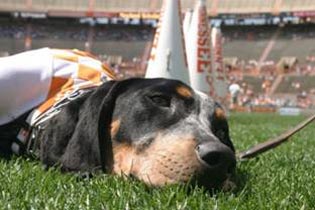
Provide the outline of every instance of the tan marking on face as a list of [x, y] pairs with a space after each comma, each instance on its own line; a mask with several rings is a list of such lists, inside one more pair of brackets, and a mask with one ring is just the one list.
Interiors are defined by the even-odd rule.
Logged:
[[166, 184], [185, 183], [189, 181], [202, 167], [197, 157], [195, 150], [196, 142], [192, 136], [180, 136], [170, 135], [166, 136], [158, 135], [150, 146], [146, 149], [138, 153], [137, 148], [138, 147], [123, 145], [114, 146], [114, 173], [121, 175], [132, 175], [150, 185], [161, 186]]
[[111, 124], [111, 136], [115, 136], [117, 133], [119, 129], [121, 121], [120, 119], [116, 119], [118, 120], [114, 120]]
[[192, 177], [200, 168], [200, 164], [197, 158], [195, 151], [196, 141], [190, 136], [184, 136], [180, 137], [174, 136], [158, 136], [153, 145], [147, 150], [147, 154], [151, 157], [147, 158], [143, 157], [144, 160], [139, 172], [140, 179], [149, 184], [157, 186], [168, 184], [181, 183], [189, 181]]
[[134, 157], [134, 150], [132, 147], [132, 146], [125, 144], [120, 144], [122, 145], [114, 146], [113, 148], [114, 160], [114, 164], [113, 171], [115, 174], [122, 175], [130, 175], [132, 170], [134, 169], [133, 165]]
[[192, 91], [188, 88], [184, 86], [180, 86], [176, 87], [176, 92], [180, 95], [186, 98], [188, 98], [192, 97]]
[[226, 119], [225, 111], [221, 108], [216, 108], [215, 111], [215, 117], [222, 120]]

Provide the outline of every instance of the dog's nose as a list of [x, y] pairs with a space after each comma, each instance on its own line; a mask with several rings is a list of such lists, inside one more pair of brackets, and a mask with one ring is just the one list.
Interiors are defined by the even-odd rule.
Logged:
[[234, 152], [227, 146], [222, 143], [218, 142], [205, 142], [207, 143], [202, 143], [198, 145], [197, 145], [196, 149], [197, 155], [200, 161], [210, 169], [219, 170], [224, 173], [230, 173], [235, 170], [236, 161]]

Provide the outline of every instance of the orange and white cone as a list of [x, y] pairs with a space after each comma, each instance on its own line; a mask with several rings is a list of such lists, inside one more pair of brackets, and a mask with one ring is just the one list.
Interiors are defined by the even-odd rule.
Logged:
[[164, 78], [177, 79], [182, 81], [187, 84], [189, 84], [189, 74], [187, 66], [185, 47], [184, 43], [182, 27], [182, 22], [180, 6], [180, 0], [164, 0], [160, 16], [159, 23], [155, 35], [147, 68], [145, 78], [157, 78], [161, 77]]
[[213, 68], [213, 81], [215, 92], [216, 97], [220, 102], [224, 102], [228, 94], [228, 89], [227, 74], [225, 70], [223, 62], [222, 43], [222, 35], [220, 29], [216, 28], [213, 28], [211, 34], [212, 42], [213, 56], [212, 54], [213, 59], [212, 63], [213, 65], [212, 70]]
[[190, 79], [191, 85], [194, 89], [205, 93], [209, 95], [213, 95], [213, 86], [211, 74], [212, 74], [211, 55], [211, 46], [210, 27], [208, 23], [207, 12], [206, 7], [205, 0], [199, 0], [196, 5], [193, 14], [186, 42], [187, 44], [187, 50], [188, 64], [190, 75]]

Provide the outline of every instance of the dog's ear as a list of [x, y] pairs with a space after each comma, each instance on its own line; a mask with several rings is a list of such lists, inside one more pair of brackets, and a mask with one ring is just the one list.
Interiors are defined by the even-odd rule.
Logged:
[[212, 131], [217, 138], [219, 138], [220, 141], [228, 146], [234, 151], [235, 151], [234, 146], [230, 138], [229, 132], [229, 128], [228, 123], [226, 117], [225, 111], [221, 106], [219, 103], [215, 102], [214, 109], [214, 111], [210, 119], [212, 127]]
[[109, 172], [112, 170], [113, 162], [113, 155], [110, 131], [112, 116], [114, 110], [116, 99], [124, 90], [126, 86], [128, 86], [128, 80], [118, 82], [114, 81], [106, 83], [100, 87], [87, 98], [80, 111], [78, 121], [74, 132], [70, 140], [66, 150], [61, 160], [62, 168], [67, 171], [92, 171], [100, 166], [104, 172]]
[[101, 165], [103, 172], [108, 172], [112, 171], [113, 161], [113, 152], [111, 134], [111, 128], [112, 118], [114, 111], [116, 100], [119, 95], [125, 91], [125, 88], [134, 80], [124, 80], [115, 83], [111, 88], [106, 96], [102, 102], [101, 108], [99, 114], [98, 125], [97, 123], [98, 129], [98, 138], [100, 157]]

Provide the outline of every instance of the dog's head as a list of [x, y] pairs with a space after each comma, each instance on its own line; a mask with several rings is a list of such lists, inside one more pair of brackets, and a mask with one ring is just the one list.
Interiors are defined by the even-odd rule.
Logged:
[[150, 185], [159, 186], [176, 183], [184, 183], [195, 180], [200, 184], [208, 188], [217, 187], [223, 183], [235, 169], [236, 162], [234, 148], [229, 136], [228, 125], [223, 110], [220, 105], [204, 94], [193, 91], [190, 87], [179, 81], [164, 79], [131, 79], [118, 82], [113, 82], [109, 91], [103, 100], [98, 125], [100, 147], [107, 147], [101, 150], [106, 166], [112, 173], [132, 176]]

